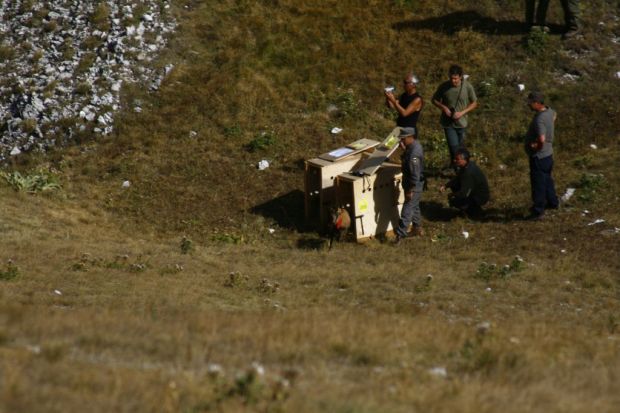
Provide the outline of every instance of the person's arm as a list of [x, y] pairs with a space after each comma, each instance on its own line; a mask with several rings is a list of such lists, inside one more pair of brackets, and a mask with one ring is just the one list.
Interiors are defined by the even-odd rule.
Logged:
[[463, 200], [467, 198], [472, 192], [474, 190], [475, 182], [473, 175], [466, 172], [461, 175], [461, 179], [459, 181], [459, 187], [457, 190], [455, 187], [455, 191], [453, 194], [454, 198]]
[[478, 107], [477, 97], [474, 90], [473, 86], [468, 82], [466, 85], [468, 100], [470, 103], [466, 106], [464, 110], [455, 113], [453, 117], [454, 120], [457, 120], [468, 113], [472, 111]]
[[[544, 123], [542, 120], [542, 116], [538, 116], [536, 120], [536, 140], [531, 143], [530, 144], [531, 149], [535, 152], [542, 150], [544, 143], [546, 139], [546, 128]], [[555, 116], [554, 119], [555, 121]]]
[[453, 118], [454, 120], [458, 120], [460, 118], [478, 107], [478, 105], [477, 101], [475, 101], [471, 103], [462, 111], [454, 113]]
[[400, 115], [404, 117], [408, 116], [417, 111], [421, 110], [423, 103], [421, 98], [419, 97], [415, 99], [406, 107], [402, 107], [396, 99], [392, 93], [386, 94], [386, 97], [391, 107], [397, 111]]
[[385, 93], [386, 101], [386, 106], [392, 109], [395, 109], [393, 101], [395, 100], [393, 93], [394, 92], [387, 92], [387, 91], [383, 93]]
[[449, 118], [451, 117], [451, 112], [449, 107], [445, 105], [444, 105], [442, 97], [443, 93], [444, 86], [443, 84], [438, 87], [438, 88], [432, 98], [432, 104], [438, 108]]

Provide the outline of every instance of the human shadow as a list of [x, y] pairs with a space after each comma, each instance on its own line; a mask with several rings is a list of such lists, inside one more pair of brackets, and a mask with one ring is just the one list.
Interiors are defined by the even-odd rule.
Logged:
[[440, 203], [435, 201], [421, 201], [420, 204], [421, 211], [424, 218], [430, 221], [434, 221], [447, 222], [459, 216], [459, 212], [455, 209], [447, 207]]
[[304, 211], [304, 193], [300, 190], [293, 190], [293, 191], [251, 208], [250, 212], [273, 220], [279, 227], [295, 230], [299, 232], [304, 232], [308, 230], [308, 226], [305, 222]]
[[[471, 10], [453, 12], [442, 16], [416, 20], [412, 19], [398, 22], [392, 25], [392, 28], [396, 30], [431, 30], [449, 35], [452, 35], [461, 30], [468, 29], [481, 33], [489, 35], [512, 35], [525, 34], [527, 31], [527, 26], [523, 21], [513, 20], [498, 20], [491, 17], [481, 15], [478, 11]], [[555, 24], [547, 24], [552, 33], [559, 33], [563, 31], [563, 26]]]
[[465, 218], [471, 221], [484, 223], [486, 222], [505, 223], [524, 220], [523, 208], [499, 208], [493, 207], [483, 208], [481, 212], [477, 214], [467, 214], [459, 210], [440, 203], [435, 201], [423, 201], [421, 204], [422, 213], [425, 219], [435, 222], [447, 222], [460, 217]]

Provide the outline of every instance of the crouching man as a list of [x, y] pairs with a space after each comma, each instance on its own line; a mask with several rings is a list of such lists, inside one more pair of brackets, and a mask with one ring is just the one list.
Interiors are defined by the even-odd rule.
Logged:
[[422, 228], [420, 204], [421, 197], [424, 185], [423, 167], [423, 150], [422, 146], [415, 138], [416, 129], [408, 127], [401, 128], [400, 137], [400, 145], [404, 152], [401, 157], [402, 183], [405, 199], [401, 212], [398, 228], [395, 230], [396, 234], [395, 244], [399, 244], [401, 240], [408, 237], [408, 229], [410, 224], [413, 223], [412, 236], [422, 236], [423, 232]]
[[449, 205], [460, 210], [470, 217], [480, 217], [482, 214], [482, 207], [488, 202], [490, 193], [487, 179], [483, 172], [474, 162], [470, 160], [470, 154], [468, 150], [461, 148], [456, 151], [454, 163], [457, 169], [457, 173], [455, 177], [447, 183], [439, 188], [442, 193], [448, 188], [452, 191], [448, 196]]

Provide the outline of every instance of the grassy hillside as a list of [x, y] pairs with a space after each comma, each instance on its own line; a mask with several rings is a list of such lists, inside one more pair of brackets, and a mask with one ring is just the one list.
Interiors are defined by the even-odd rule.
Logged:
[[[562, 42], [557, 34], [524, 36], [520, 2], [504, 1], [319, 1], [223, 1], [175, 1], [180, 30], [160, 64], [175, 63], [175, 68], [156, 94], [134, 86], [123, 90], [124, 111], [115, 124], [116, 136], [16, 159], [1, 170], [61, 183], [62, 189], [28, 194], [2, 181], [0, 195], [0, 411], [88, 411], [433, 412], [614, 412], [620, 410], [620, 263], [619, 196], [620, 80], [613, 77], [620, 68], [620, 17], [617, 0], [582, 2], [585, 29], [582, 38]], [[438, 172], [447, 157], [435, 110], [428, 100], [420, 124], [431, 180], [422, 205], [427, 237], [396, 247], [375, 240], [362, 245], [343, 243], [326, 252], [319, 235], [303, 224], [303, 160], [359, 138], [384, 138], [395, 122], [383, 105], [382, 89], [389, 83], [399, 87], [404, 73], [413, 69], [422, 80], [421, 93], [429, 99], [452, 63], [461, 63], [479, 93], [481, 107], [472, 114], [468, 142], [489, 178], [493, 194], [488, 221], [478, 222], [455, 216], [436, 189], [443, 181]], [[558, 113], [555, 174], [558, 192], [577, 187], [574, 197], [542, 222], [521, 221], [529, 205], [528, 165], [519, 143], [531, 116], [517, 85], [543, 90]], [[556, 32], [562, 20], [560, 5], [552, 2], [548, 18]], [[265, 158], [272, 166], [259, 172], [255, 164]], [[341, 135], [329, 133], [334, 125], [345, 129]], [[142, 113], [132, 110], [139, 101]]]

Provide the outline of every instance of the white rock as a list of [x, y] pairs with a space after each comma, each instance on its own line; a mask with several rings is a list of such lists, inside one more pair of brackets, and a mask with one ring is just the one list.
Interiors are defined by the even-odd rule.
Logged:
[[469, 232], [467, 231], [462, 231], [462, 236], [466, 239], [470, 238], [469, 237]]
[[444, 367], [434, 367], [428, 370], [428, 372], [432, 375], [437, 377], [446, 378], [447, 376], [447, 369]]
[[525, 85], [523, 84], [519, 84], [518, 83], [517, 88], [519, 92], [523, 92], [525, 89]]
[[62, 296], [62, 292], [60, 290], [56, 289], [55, 288], [54, 293], [57, 295]]
[[590, 144], [590, 148], [595, 149], [595, 150], [598, 149], [597, 145], [595, 144]]
[[263, 159], [264, 160], [259, 161], [257, 166], [259, 170], [263, 170], [267, 169], [270, 166], [268, 161]]
[[598, 224], [603, 223], [606, 221], [603, 219], [597, 219], [592, 222], [587, 224], [589, 226], [597, 225]]
[[11, 157], [12, 156], [15, 156], [21, 154], [21, 150], [16, 146], [15, 147], [14, 146], [10, 152]]
[[124, 180], [122, 184], [122, 188], [129, 188], [131, 186], [131, 182], [128, 180]]
[[567, 202], [574, 194], [576, 189], [574, 188], [567, 188], [565, 193], [562, 195], [561, 199], [563, 202]]
[[334, 127], [331, 129], [331, 133], [334, 134], [338, 134], [342, 132], [343, 130], [343, 129], [338, 127]]

